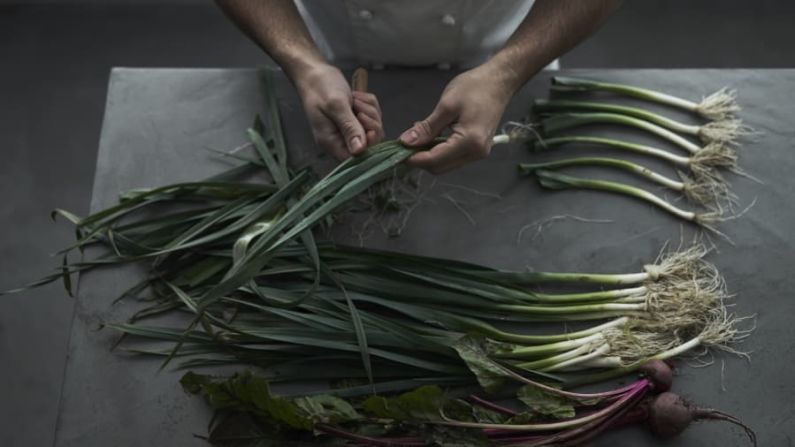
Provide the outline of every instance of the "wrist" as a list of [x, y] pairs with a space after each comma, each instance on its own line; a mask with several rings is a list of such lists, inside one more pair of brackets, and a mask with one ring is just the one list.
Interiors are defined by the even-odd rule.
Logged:
[[301, 89], [317, 81], [317, 78], [325, 71], [333, 67], [318, 54], [306, 54], [292, 57], [286, 60], [279, 61], [279, 63], [286, 74], [297, 88]]
[[513, 96], [523, 85], [539, 71], [544, 67], [531, 62], [534, 58], [525, 55], [517, 54], [509, 48], [505, 48], [497, 53], [485, 64], [492, 73], [493, 78], [497, 80], [502, 89], [506, 92], [509, 98]]

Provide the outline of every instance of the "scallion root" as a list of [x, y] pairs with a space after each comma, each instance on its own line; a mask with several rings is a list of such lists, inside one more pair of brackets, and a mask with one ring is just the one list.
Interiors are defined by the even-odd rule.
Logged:
[[713, 120], [722, 120], [730, 118], [735, 114], [741, 110], [736, 101], [736, 91], [725, 87], [702, 99], [701, 102], [695, 105], [694, 111], [703, 117]]
[[734, 118], [723, 119], [709, 122], [699, 127], [698, 134], [700, 140], [706, 144], [715, 142], [725, 144], [736, 144], [739, 137], [752, 134], [753, 130], [749, 127], [744, 125], [741, 120]]

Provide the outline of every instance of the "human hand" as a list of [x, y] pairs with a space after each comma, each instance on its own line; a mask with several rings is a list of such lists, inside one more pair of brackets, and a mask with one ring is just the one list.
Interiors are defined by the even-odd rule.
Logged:
[[375, 95], [363, 92], [352, 92], [348, 83], [338, 68], [324, 63], [305, 70], [293, 79], [300, 96], [317, 144], [337, 159], [342, 160], [361, 153], [369, 146], [380, 142], [384, 136], [380, 106]]
[[419, 146], [428, 144], [446, 128], [451, 128], [451, 135], [443, 142], [426, 151], [417, 152], [409, 158], [408, 164], [439, 174], [454, 169], [472, 161], [486, 157], [491, 151], [492, 139], [506, 106], [514, 92], [514, 88], [505, 73], [487, 63], [459, 75], [448, 83], [432, 113], [426, 119], [417, 122], [400, 136], [401, 142], [408, 146]]

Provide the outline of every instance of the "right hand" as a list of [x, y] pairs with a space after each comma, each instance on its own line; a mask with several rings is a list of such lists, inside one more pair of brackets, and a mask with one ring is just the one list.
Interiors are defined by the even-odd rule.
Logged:
[[380, 107], [375, 95], [362, 92], [352, 92], [348, 83], [339, 69], [328, 64], [321, 64], [301, 72], [294, 81], [300, 96], [317, 144], [338, 160], [342, 160], [361, 153], [369, 146], [380, 142], [384, 135]]

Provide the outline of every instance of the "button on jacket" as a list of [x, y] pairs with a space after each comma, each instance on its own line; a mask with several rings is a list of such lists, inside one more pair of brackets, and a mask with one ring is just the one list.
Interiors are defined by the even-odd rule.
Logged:
[[368, 65], [376, 69], [385, 65], [404, 66], [470, 67], [481, 63], [501, 47], [520, 24], [533, 4], [533, 0], [296, 0], [296, 4], [316, 43], [328, 59], [341, 66]]

